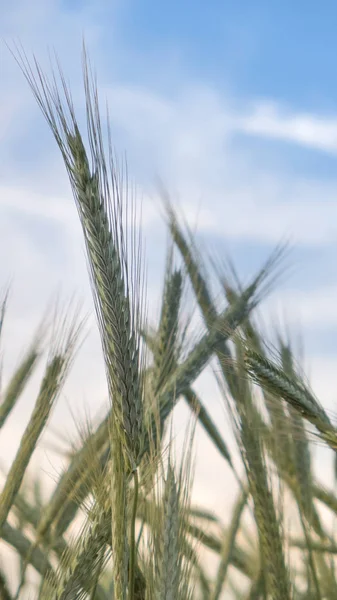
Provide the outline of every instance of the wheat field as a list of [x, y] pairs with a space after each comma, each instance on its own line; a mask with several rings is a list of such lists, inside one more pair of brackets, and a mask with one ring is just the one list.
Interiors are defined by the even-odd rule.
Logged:
[[[29, 470], [31, 457], [45, 429], [84, 334], [85, 322], [69, 311], [56, 313], [51, 325], [43, 322], [5, 388], [1, 390], [0, 424], [2, 428], [24, 392], [41, 356], [45, 355], [45, 370], [34, 406], [15, 457], [3, 481], [0, 499], [1, 540], [18, 556], [17, 581], [9, 581], [6, 560], [0, 565], [0, 598], [4, 600], [34, 599], [39, 600], [222, 600], [337, 600], [337, 581], [334, 559], [337, 549], [334, 531], [322, 516], [322, 507], [332, 516], [337, 513], [337, 494], [318, 483], [312, 464], [312, 441], [316, 440], [337, 452], [337, 428], [311, 390], [290, 342], [273, 330], [274, 346], [264, 338], [254, 320], [254, 313], [282, 273], [287, 247], [279, 245], [247, 286], [243, 286], [232, 264], [225, 268], [202, 258], [190, 230], [163, 191], [163, 211], [169, 235], [159, 319], [154, 323], [147, 318], [145, 265], [136, 198], [130, 190], [126, 165], [116, 160], [110, 129], [103, 130], [98, 91], [85, 50], [83, 54], [83, 77], [86, 108], [86, 131], [82, 131], [76, 119], [76, 110], [60, 67], [48, 79], [34, 59], [31, 63], [18, 48], [13, 52], [60, 150], [69, 179], [84, 238], [88, 268], [109, 391], [109, 410], [100, 423], [87, 423], [87, 433], [70, 456], [68, 463], [48, 500], [41, 500], [40, 481], [33, 482]], [[232, 513], [220, 517], [195, 504], [192, 496], [195, 428], [200, 425], [222, 459], [223, 470], [218, 479], [232, 471], [239, 492]], [[195, 382], [211, 363], [215, 365], [214, 372], [236, 441], [236, 460], [223, 434], [207, 410], [207, 399], [196, 393]], [[177, 454], [171, 419], [177, 404], [183, 400], [191, 413], [180, 458]], [[202, 330], [195, 331], [184, 299], [188, 288], [202, 320]], [[296, 513], [299, 525], [295, 534], [288, 526], [288, 510]], [[210, 281], [216, 277], [222, 296], [214, 298]], [[7, 297], [4, 293], [1, 308], [1, 327], [6, 317]], [[52, 341], [45, 351], [48, 334]]]

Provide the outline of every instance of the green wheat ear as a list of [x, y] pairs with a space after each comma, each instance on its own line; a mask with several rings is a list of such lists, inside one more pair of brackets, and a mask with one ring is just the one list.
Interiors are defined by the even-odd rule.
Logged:
[[66, 375], [72, 360], [80, 330], [75, 321], [65, 329], [64, 323], [61, 323], [60, 331], [55, 333], [54, 343], [36, 401], [31, 417], [22, 437], [19, 448], [7, 476], [5, 485], [0, 496], [0, 532], [5, 523], [20, 487], [30, 459], [56, 400], [59, 394]]
[[[60, 79], [64, 95], [62, 100], [55, 78], [51, 86], [36, 63], [37, 80], [26, 63], [22, 62], [24, 73], [51, 129], [64, 160], [82, 227], [85, 242], [93, 294], [102, 343], [112, 410], [110, 427], [111, 475], [112, 546], [115, 592], [122, 600], [128, 592], [129, 599], [133, 600], [134, 568], [131, 568], [131, 578], [127, 586], [125, 575], [128, 568], [128, 559], [134, 565], [134, 542], [128, 550], [127, 529], [127, 491], [130, 484], [129, 475], [131, 471], [136, 485], [138, 479], [137, 470], [144, 448], [145, 429], [144, 422], [144, 405], [143, 358], [140, 347], [140, 333], [143, 328], [143, 313], [144, 291], [140, 269], [141, 263], [140, 241], [137, 233], [134, 209], [125, 172], [119, 170], [113, 155], [110, 131], [108, 127], [108, 151], [104, 147], [98, 103], [97, 89], [92, 79], [84, 49], [84, 80], [89, 148], [87, 152], [76, 118], [69, 91], [60, 72]], [[131, 234], [125, 230], [130, 224], [125, 221], [125, 215], [129, 210], [133, 220], [131, 227]], [[131, 531], [132, 540], [135, 534]]]
[[301, 414], [304, 418], [315, 426], [321, 435], [322, 439], [334, 450], [337, 451], [337, 432], [323, 408], [318, 401], [302, 381], [299, 380], [295, 375], [289, 376], [279, 367], [266, 358], [247, 347], [245, 354], [245, 363], [247, 371], [253, 380], [276, 397], [282, 398], [293, 408]]

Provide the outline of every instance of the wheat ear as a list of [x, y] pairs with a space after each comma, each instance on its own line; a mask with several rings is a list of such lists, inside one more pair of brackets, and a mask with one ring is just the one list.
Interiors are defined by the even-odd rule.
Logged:
[[278, 367], [266, 358], [261, 356], [249, 348], [246, 348], [245, 357], [245, 363], [247, 371], [253, 380], [276, 397], [282, 398], [302, 415], [306, 419], [316, 427], [330, 447], [336, 451], [337, 447], [337, 432], [331, 423], [324, 410], [313, 395], [298, 378], [287, 376], [282, 369]]
[[32, 346], [11, 378], [3, 395], [0, 407], [0, 428], [2, 428], [25, 387], [37, 363], [40, 354], [39, 350], [40, 340], [35, 340]]
[[174, 600], [178, 594], [180, 562], [179, 555], [179, 503], [177, 487], [173, 470], [169, 464], [165, 485], [164, 500], [164, 519], [159, 562], [158, 584], [157, 588], [156, 597], [160, 600]]
[[35, 449], [38, 440], [45, 426], [51, 410], [57, 398], [72, 358], [75, 345], [77, 341], [80, 329], [73, 324], [64, 338], [64, 330], [61, 331], [61, 343], [57, 343], [50, 357], [37, 399], [30, 419], [21, 439], [20, 446], [15, 457], [6, 479], [5, 485], [0, 496], [0, 531], [4, 525], [19, 489], [32, 454]]
[[244, 376], [244, 346], [238, 339], [236, 344], [238, 377], [240, 388], [240, 402], [236, 401], [236, 424], [239, 444], [249, 483], [251, 493], [254, 503], [254, 512], [258, 530], [261, 552], [261, 558], [265, 572], [266, 590], [274, 600], [290, 600], [292, 594], [288, 570], [285, 561], [281, 534], [280, 521], [276, 513], [274, 502], [268, 479], [268, 474], [262, 444], [254, 427], [254, 413], [251, 409], [252, 401], [249, 383]]

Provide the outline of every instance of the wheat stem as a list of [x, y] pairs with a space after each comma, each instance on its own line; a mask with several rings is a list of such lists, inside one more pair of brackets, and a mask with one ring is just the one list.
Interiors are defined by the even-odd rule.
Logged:
[[133, 472], [134, 488], [134, 494], [133, 501], [132, 514], [130, 526], [130, 550], [129, 557], [130, 555], [129, 576], [129, 600], [134, 600], [135, 571], [136, 555], [136, 551], [137, 547], [136, 542], [135, 535], [137, 511], [138, 501], [138, 490], [139, 486], [137, 469]]

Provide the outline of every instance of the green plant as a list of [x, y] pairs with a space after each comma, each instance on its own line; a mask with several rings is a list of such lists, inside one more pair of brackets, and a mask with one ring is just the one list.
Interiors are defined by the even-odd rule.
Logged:
[[[318, 600], [337, 598], [337, 584], [332, 558], [337, 551], [333, 533], [327, 531], [318, 504], [337, 514], [337, 497], [317, 483], [311, 462], [309, 420], [323, 441], [336, 451], [336, 429], [300, 374], [291, 347], [278, 336], [278, 360], [276, 364], [251, 317], [268, 290], [284, 257], [284, 248], [279, 246], [247, 287], [243, 288], [233, 269], [211, 269], [202, 259], [188, 227], [179, 220], [171, 204], [165, 199], [166, 216], [171, 242], [164, 278], [161, 310], [158, 324], [145, 322], [145, 286], [142, 273], [143, 262], [134, 205], [129, 196], [125, 169], [119, 169], [113, 154], [109, 127], [106, 150], [97, 94], [84, 52], [84, 78], [88, 145], [84, 141], [63, 76], [48, 81], [36, 61], [33, 70], [23, 54], [15, 55], [58, 144], [68, 173], [83, 232], [108, 385], [110, 405], [105, 417], [97, 426], [90, 422], [78, 448], [70, 453], [69, 464], [48, 500], [41, 495], [39, 481], [31, 494], [27, 468], [70, 365], [81, 328], [75, 321], [62, 322], [52, 345], [37, 401], [0, 495], [0, 524], [2, 540], [13, 548], [20, 559], [18, 582], [7, 582], [5, 564], [0, 566], [0, 598], [7, 600], [30, 597], [45, 600], [108, 600], [172, 600], [237, 598], [279, 600], [311, 598]], [[233, 475], [239, 495], [232, 514], [214, 515], [192, 502], [194, 424], [199, 424], [223, 459], [224, 476]], [[211, 361], [234, 432], [238, 449], [230, 448], [212, 417], [207, 400], [197, 392], [195, 382]], [[5, 426], [41, 355], [42, 328], [1, 396], [0, 427]], [[179, 401], [185, 401], [191, 412], [191, 430], [187, 431], [182, 462], [175, 458], [171, 416]], [[192, 294], [203, 321], [203, 332], [196, 333], [184, 312], [184, 293]], [[284, 515], [289, 505], [296, 507], [299, 515], [298, 536], [288, 534]], [[40, 578], [36, 589], [28, 578], [28, 568], [33, 568]], [[212, 557], [215, 574], [210, 573], [203, 561], [208, 552]], [[82, 516], [79, 532], [71, 535], [71, 528]], [[211, 291], [214, 280], [220, 285], [218, 297]], [[3, 299], [1, 325], [7, 299]]]

